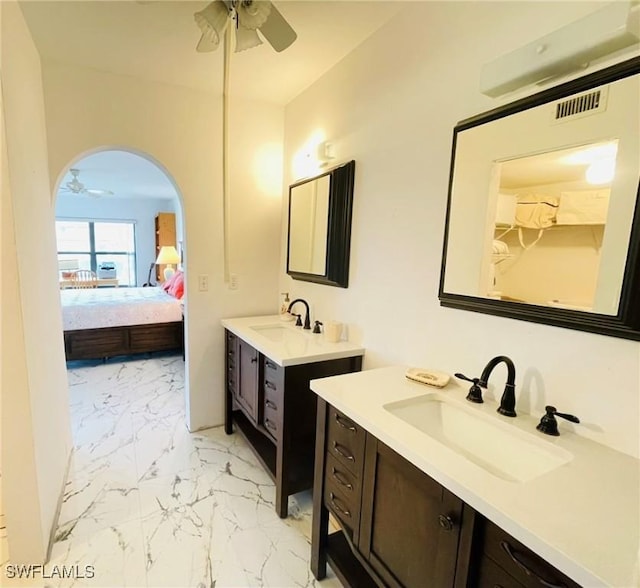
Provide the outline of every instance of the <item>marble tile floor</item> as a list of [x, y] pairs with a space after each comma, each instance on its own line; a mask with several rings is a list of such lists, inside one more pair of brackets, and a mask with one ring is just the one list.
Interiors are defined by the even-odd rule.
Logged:
[[68, 369], [74, 450], [51, 556], [46, 568], [48, 576], [55, 575], [54, 569], [75, 569], [76, 578], [47, 578], [35, 583], [13, 581], [6, 585], [154, 587], [172, 586], [205, 588], [240, 587], [309, 587], [338, 588], [341, 584], [332, 574], [319, 584], [309, 569], [311, 521], [311, 493], [302, 493], [290, 498], [290, 517], [281, 521], [274, 511], [275, 486], [239, 434], [228, 436], [221, 427], [190, 434], [184, 424], [184, 364], [181, 356], [160, 356], [148, 359], [74, 365]]

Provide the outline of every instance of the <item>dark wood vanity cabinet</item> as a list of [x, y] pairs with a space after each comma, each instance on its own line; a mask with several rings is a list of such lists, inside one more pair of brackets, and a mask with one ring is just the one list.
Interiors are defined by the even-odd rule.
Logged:
[[[317, 579], [325, 578], [327, 562], [344, 585], [362, 588], [367, 586], [457, 588], [525, 588], [555, 587], [574, 588], [578, 585], [461, 500], [338, 410], [319, 399], [318, 404], [312, 538], [311, 569]], [[342, 530], [329, 535], [329, 512]]]
[[469, 573], [474, 579], [470, 585], [480, 588], [493, 588], [497, 587], [512, 588], [578, 588], [580, 586], [486, 518], [478, 516], [475, 527], [472, 560], [472, 568]]
[[[448, 586], [455, 577], [463, 507], [462, 501], [374, 437], [369, 435], [367, 439], [361, 515], [361, 528], [358, 548], [370, 565], [388, 586]], [[411, 539], [404, 541], [398, 538], [406, 537]]]
[[308, 385], [312, 379], [358, 371], [361, 369], [362, 356], [356, 356], [283, 367], [254, 348], [231, 331], [225, 330], [225, 432], [232, 435], [234, 430], [242, 434], [259, 460], [276, 483], [276, 511], [281, 518], [288, 516], [288, 496], [312, 488], [313, 484], [317, 398]]

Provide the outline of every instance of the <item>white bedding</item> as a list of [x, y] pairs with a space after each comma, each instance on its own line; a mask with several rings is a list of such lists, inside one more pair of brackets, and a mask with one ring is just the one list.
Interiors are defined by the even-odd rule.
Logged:
[[109, 327], [173, 322], [182, 320], [182, 311], [181, 302], [157, 287], [145, 288], [107, 288], [85, 289], [68, 289], [60, 291], [62, 304], [63, 326], [64, 331]]

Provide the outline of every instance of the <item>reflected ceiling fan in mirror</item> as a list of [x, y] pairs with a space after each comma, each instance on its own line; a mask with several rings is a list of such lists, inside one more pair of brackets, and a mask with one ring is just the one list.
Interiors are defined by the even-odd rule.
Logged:
[[60, 191], [64, 193], [69, 193], [78, 195], [83, 194], [96, 198], [107, 195], [111, 195], [115, 194], [111, 190], [95, 188], [88, 188], [79, 180], [80, 170], [72, 167], [69, 171], [73, 178], [62, 186], [61, 185]]
[[239, 52], [262, 44], [258, 30], [278, 53], [289, 47], [297, 38], [296, 33], [272, 3], [266, 0], [215, 0], [204, 9], [194, 14], [195, 20], [201, 30], [202, 35], [197, 47], [197, 52], [207, 52], [214, 51], [218, 46], [231, 20], [235, 24], [236, 36], [235, 52]]

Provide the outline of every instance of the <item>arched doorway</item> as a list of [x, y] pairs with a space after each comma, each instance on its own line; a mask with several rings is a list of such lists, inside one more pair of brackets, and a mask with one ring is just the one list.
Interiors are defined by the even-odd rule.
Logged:
[[[66, 286], [65, 279], [78, 269], [88, 270], [96, 274], [99, 289], [126, 288], [133, 294], [133, 290], [149, 286], [161, 286], [164, 280], [164, 266], [156, 267], [159, 250], [165, 246], [171, 246], [178, 257], [172, 261], [179, 274], [185, 268], [185, 236], [183, 199], [177, 184], [163, 165], [146, 153], [121, 147], [101, 147], [80, 154], [68, 164], [58, 178], [54, 195], [58, 260], [62, 287]], [[180, 319], [182, 326], [187, 294], [172, 292], [182, 303]], [[185, 392], [190, 389], [185, 380]], [[185, 365], [185, 379], [189, 376]], [[153, 337], [145, 332], [144, 337]], [[65, 312], [63, 301], [63, 320]], [[175, 317], [167, 320], [176, 321]]]

